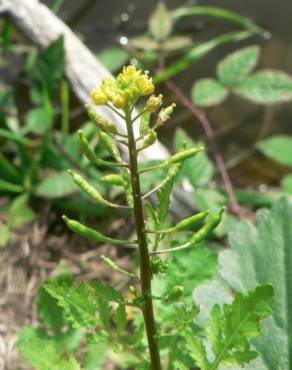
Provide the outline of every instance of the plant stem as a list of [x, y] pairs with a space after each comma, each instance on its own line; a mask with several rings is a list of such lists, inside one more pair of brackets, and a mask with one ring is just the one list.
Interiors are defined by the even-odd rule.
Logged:
[[129, 162], [134, 208], [134, 214], [139, 251], [140, 269], [141, 292], [145, 300], [145, 304], [142, 310], [146, 329], [147, 336], [150, 355], [151, 367], [152, 370], [161, 370], [161, 365], [159, 349], [156, 333], [152, 298], [151, 283], [151, 273], [150, 258], [144, 220], [142, 200], [140, 185], [140, 180], [138, 172], [137, 153], [135, 139], [132, 124], [131, 114], [130, 110], [126, 110], [126, 121], [128, 133], [129, 153]]
[[243, 217], [243, 213], [241, 208], [238, 203], [232, 183], [224, 162], [223, 158], [219, 150], [215, 139], [214, 132], [208, 119], [204, 112], [198, 109], [178, 87], [170, 80], [164, 82], [168, 88], [174, 92], [184, 106], [198, 119], [202, 126], [205, 132], [211, 146], [213, 150], [214, 158], [217, 165], [218, 170], [222, 178], [224, 185], [226, 191], [229, 197], [232, 212], [241, 218]]

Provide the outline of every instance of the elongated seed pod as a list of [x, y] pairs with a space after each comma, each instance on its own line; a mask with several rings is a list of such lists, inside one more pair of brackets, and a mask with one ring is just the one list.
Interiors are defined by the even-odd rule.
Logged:
[[163, 230], [158, 230], [154, 232], [159, 233], [163, 233], [163, 234], [175, 232], [179, 232], [187, 230], [189, 230], [195, 227], [205, 220], [205, 219], [209, 213], [209, 211], [205, 211], [192, 216], [185, 219], [181, 221], [173, 227]]
[[63, 215], [62, 217], [69, 229], [79, 235], [90, 240], [100, 243], [110, 243], [116, 245], [122, 245], [133, 244], [135, 243], [124, 241], [125, 240], [114, 239], [106, 236], [96, 230], [93, 229], [82, 224], [77, 221], [70, 219], [67, 216]]
[[220, 210], [220, 212], [211, 217], [209, 221], [196, 233], [194, 234], [187, 244], [192, 245], [196, 244], [207, 238], [214, 230], [220, 223], [222, 219], [225, 208], [225, 207]]
[[111, 185], [121, 186], [125, 186], [126, 184], [126, 182], [122, 175], [115, 174], [109, 174], [104, 176], [100, 179], [104, 182]]
[[193, 148], [184, 150], [175, 154], [169, 158], [167, 162], [170, 163], [177, 163], [183, 161], [192, 157], [200, 152], [204, 150], [204, 148], [203, 147], [199, 147], [197, 148]]
[[127, 271], [118, 266], [116, 263], [109, 258], [103, 255], [100, 256], [100, 257], [109, 267], [113, 269], [113, 270], [130, 277], [134, 278], [138, 278], [135, 274]]
[[129, 208], [125, 206], [123, 206], [117, 205], [110, 202], [103, 198], [103, 197], [99, 191], [97, 190], [91, 185], [80, 175], [76, 173], [71, 170], [68, 170], [68, 172], [72, 177], [74, 182], [90, 199], [99, 204], [105, 206], [116, 208]]
[[193, 246], [197, 244], [207, 238], [211, 233], [220, 223], [222, 219], [223, 214], [225, 210], [225, 207], [223, 207], [220, 212], [211, 217], [209, 221], [197, 232], [193, 235], [191, 239], [186, 243], [177, 247], [169, 249], [155, 251], [151, 252], [152, 255], [159, 254], [161, 254], [173, 252], [185, 249]]
[[96, 155], [90, 146], [90, 145], [83, 133], [82, 130], [80, 130], [78, 131], [81, 147], [81, 149], [83, 153], [90, 162], [97, 162], [98, 160], [97, 156]]
[[120, 153], [117, 147], [110, 136], [104, 132], [100, 131], [99, 132], [100, 139], [105, 146], [109, 153], [119, 162], [121, 162], [121, 158]]
[[150, 130], [146, 137], [145, 136], [145, 140], [144, 140], [142, 145], [142, 149], [145, 149], [154, 144], [157, 138], [157, 134], [154, 130]]

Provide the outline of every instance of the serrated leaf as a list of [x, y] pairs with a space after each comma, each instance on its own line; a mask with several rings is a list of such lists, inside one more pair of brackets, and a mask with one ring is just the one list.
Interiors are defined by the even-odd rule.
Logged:
[[[263, 209], [258, 212], [255, 225], [248, 221], [241, 221], [229, 237], [229, 243], [231, 250], [220, 251], [219, 258], [221, 267], [220, 274], [229, 285], [235, 290], [241, 290], [254, 289], [258, 284], [271, 283], [275, 289], [275, 302], [273, 308], [273, 316], [263, 321], [263, 335], [253, 340], [253, 345], [260, 355], [258, 367], [251, 364], [250, 369], [258, 368], [268, 370], [283, 369], [290, 369], [292, 365], [291, 354], [292, 333], [291, 328], [292, 319], [291, 314], [292, 274], [291, 275], [292, 255], [291, 247], [292, 241], [291, 223], [292, 219], [292, 200], [283, 198], [274, 203], [271, 210]], [[215, 288], [211, 290], [206, 286], [195, 291], [195, 298], [197, 303], [207, 305], [201, 298], [205, 297], [208, 301], [208, 305], [218, 301], [218, 293], [220, 294], [222, 303], [225, 293], [225, 301], [230, 299], [230, 291], [226, 289], [226, 284], [217, 283]], [[200, 295], [196, 294], [200, 289]]]
[[210, 365], [208, 360], [207, 353], [206, 349], [201, 339], [193, 333], [194, 332], [189, 331], [186, 336], [186, 348], [187, 348], [190, 355], [195, 361], [197, 366], [202, 370], [208, 370]]
[[72, 194], [76, 191], [76, 187], [70, 175], [66, 172], [59, 172], [53, 171], [45, 177], [40, 183], [37, 188], [36, 192], [38, 196], [45, 198], [61, 198]]
[[245, 79], [232, 89], [235, 93], [255, 103], [266, 104], [286, 102], [292, 100], [292, 78], [287, 74], [283, 72], [270, 70], [265, 70], [253, 74]]
[[26, 327], [20, 332], [20, 336], [18, 344], [18, 347], [20, 351], [31, 366], [39, 370], [81, 370], [80, 366], [73, 357], [66, 358], [62, 357], [62, 346], [59, 347], [59, 343], [48, 337], [46, 333], [40, 329], [36, 329], [31, 327]]
[[250, 46], [239, 50], [232, 53], [226, 57], [218, 64], [217, 69], [217, 76], [220, 81], [226, 86], [234, 86], [252, 72], [258, 62], [260, 54], [260, 48], [257, 46]]
[[93, 282], [87, 282], [73, 285], [72, 287], [65, 284], [48, 283], [44, 286], [51, 296], [57, 299], [59, 305], [63, 307], [69, 320], [71, 321], [74, 327], [89, 327], [87, 328], [96, 327], [100, 322], [96, 314], [99, 311], [103, 325], [108, 329], [108, 318], [107, 313], [108, 309], [107, 302], [111, 301], [120, 302], [123, 300], [122, 295], [117, 291], [111, 287], [98, 281]]
[[208, 107], [222, 103], [226, 99], [228, 95], [228, 90], [218, 81], [209, 78], [205, 78], [200, 80], [194, 84], [191, 94], [192, 100], [195, 105]]
[[284, 165], [292, 167], [292, 136], [284, 135], [276, 135], [262, 141], [257, 144], [257, 146], [263, 154], [272, 159]]
[[[212, 161], [208, 157], [205, 151], [202, 151], [195, 156], [187, 160], [184, 164], [182, 171], [181, 170], [182, 175], [186, 176], [187, 178], [194, 187], [194, 188], [206, 186], [212, 178], [214, 174], [214, 167]], [[186, 149], [191, 148], [198, 146], [201, 146], [201, 143], [193, 141], [190, 136], [186, 134], [183, 130], [180, 129], [176, 131], [175, 140], [175, 146], [178, 151], [182, 146], [183, 142], [187, 143], [186, 144]]]
[[161, 41], [165, 40], [170, 34], [172, 30], [172, 22], [170, 13], [167, 9], [164, 3], [165, 2], [159, 2], [156, 8], [151, 15], [149, 19], [149, 28], [152, 35], [156, 40]]
[[274, 302], [274, 292], [273, 288], [269, 283], [256, 288], [255, 290], [250, 290], [245, 296], [242, 292], [237, 292], [231, 305], [225, 304], [222, 309], [218, 304], [214, 306], [211, 313], [211, 317], [206, 328], [207, 338], [211, 344], [213, 353], [216, 357], [209, 369], [217, 369], [221, 363], [225, 363], [230, 364], [234, 363], [242, 366], [249, 362], [257, 356], [257, 353], [251, 349], [250, 344], [251, 339], [261, 334], [261, 328], [260, 323], [262, 319], [268, 317], [272, 312], [272, 306]]

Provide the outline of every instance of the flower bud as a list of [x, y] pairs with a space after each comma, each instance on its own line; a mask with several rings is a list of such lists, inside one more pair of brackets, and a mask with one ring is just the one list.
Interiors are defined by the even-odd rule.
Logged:
[[173, 287], [169, 294], [164, 297], [163, 300], [168, 303], [175, 301], [181, 297], [183, 293], [184, 289], [184, 287], [179, 285]]
[[107, 96], [103, 93], [101, 89], [100, 88], [98, 89], [94, 89], [91, 93], [92, 102], [97, 105], [102, 105], [106, 104], [108, 100]]
[[142, 148], [143, 149], [145, 149], [154, 144], [157, 138], [157, 134], [154, 130], [150, 130], [149, 134], [146, 137], [143, 143]]
[[161, 94], [157, 96], [151, 95], [146, 104], [146, 109], [151, 112], [153, 113], [155, 112], [161, 107], [162, 103], [162, 96]]
[[157, 121], [155, 125], [156, 128], [162, 126], [166, 121], [170, 119], [171, 115], [172, 114], [174, 109], [176, 105], [177, 104], [173, 103], [172, 104], [165, 108], [161, 109], [161, 110], [159, 113]]

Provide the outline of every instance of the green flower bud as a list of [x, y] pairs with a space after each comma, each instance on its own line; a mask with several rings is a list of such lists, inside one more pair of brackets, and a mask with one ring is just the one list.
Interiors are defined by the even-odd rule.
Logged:
[[153, 274], [161, 273], [165, 273], [166, 272], [168, 268], [168, 264], [163, 262], [160, 258], [156, 256], [152, 256], [150, 262], [151, 266], [151, 270]]
[[154, 144], [157, 138], [157, 134], [154, 130], [150, 130], [149, 134], [148, 134], [143, 142], [142, 147], [142, 149], [145, 149]]
[[179, 285], [174, 287], [173, 287], [169, 294], [164, 297], [163, 300], [168, 303], [173, 302], [177, 300], [182, 296], [184, 289], [184, 287]]

